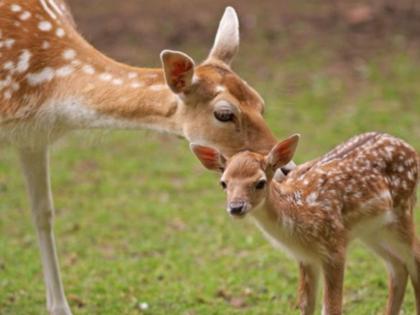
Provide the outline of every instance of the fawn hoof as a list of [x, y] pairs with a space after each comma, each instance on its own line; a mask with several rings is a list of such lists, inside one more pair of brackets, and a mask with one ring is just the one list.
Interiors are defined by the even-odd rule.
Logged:
[[49, 314], [52, 315], [72, 315], [72, 313], [69, 307], [67, 306], [56, 306], [58, 307], [54, 307], [49, 310]]

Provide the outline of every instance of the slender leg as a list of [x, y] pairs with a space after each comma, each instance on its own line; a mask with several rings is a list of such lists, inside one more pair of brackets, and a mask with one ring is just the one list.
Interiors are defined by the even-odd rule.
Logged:
[[420, 243], [418, 239], [416, 239], [415, 238], [413, 247], [415, 259], [415, 270], [411, 272], [410, 271], [410, 276], [412, 284], [414, 289], [416, 304], [416, 315], [420, 315]]
[[418, 239], [415, 234], [415, 230], [412, 215], [413, 217], [413, 212], [416, 202], [416, 194], [414, 190], [412, 197], [408, 200], [407, 204], [403, 205], [403, 209], [404, 213], [409, 214], [408, 216], [406, 225], [409, 225], [405, 230], [411, 231], [410, 236], [411, 244], [407, 244], [410, 248], [413, 258], [414, 258], [412, 263], [409, 255], [408, 259], [407, 267], [411, 280], [412, 285], [414, 289], [415, 298], [416, 302], [416, 314], [420, 315], [420, 243]]
[[315, 310], [316, 303], [317, 289], [319, 274], [320, 269], [316, 266], [308, 265], [301, 263], [299, 265], [300, 275], [298, 295], [298, 301], [300, 310], [302, 315], [310, 315], [314, 314]]
[[328, 261], [323, 264], [324, 288], [323, 311], [323, 315], [342, 315], [343, 284], [344, 280], [345, 260], [345, 255], [337, 254], [334, 258]]
[[47, 293], [47, 304], [48, 310], [51, 315], [72, 315], [67, 301], [65, 297], [60, 274], [54, 236], [52, 231], [53, 219], [53, 207], [48, 168], [48, 152], [46, 147], [39, 149], [20, 149], [20, 155], [22, 167], [25, 177], [31, 205], [34, 224], [36, 228], [42, 261], [44, 277]]
[[388, 297], [387, 306], [385, 314], [388, 315], [398, 315], [400, 311], [404, 297], [407, 284], [408, 277], [408, 273], [406, 265], [390, 251], [379, 243], [372, 240], [364, 241], [368, 247], [384, 260], [387, 268], [389, 277], [388, 286]]

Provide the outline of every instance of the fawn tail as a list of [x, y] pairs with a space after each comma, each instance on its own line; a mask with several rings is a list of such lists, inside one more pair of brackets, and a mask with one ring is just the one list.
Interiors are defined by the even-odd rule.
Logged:
[[418, 173], [417, 177], [418, 175], [417, 179], [417, 183], [420, 183], [420, 153], [417, 153], [417, 175]]

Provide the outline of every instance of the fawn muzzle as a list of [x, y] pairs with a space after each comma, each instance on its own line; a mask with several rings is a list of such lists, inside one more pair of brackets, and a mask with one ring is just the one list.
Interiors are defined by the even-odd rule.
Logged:
[[230, 215], [235, 216], [241, 216], [245, 215], [247, 207], [246, 206], [246, 202], [242, 201], [237, 201], [233, 202], [230, 202], [228, 206], [228, 211]]

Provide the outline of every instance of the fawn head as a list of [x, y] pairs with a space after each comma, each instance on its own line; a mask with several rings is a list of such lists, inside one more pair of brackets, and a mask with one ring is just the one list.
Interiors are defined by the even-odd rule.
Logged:
[[275, 144], [275, 139], [265, 122], [262, 115], [264, 108], [263, 100], [257, 92], [231, 70], [230, 65], [239, 47], [239, 24], [237, 14], [233, 8], [228, 7], [221, 20], [213, 46], [207, 59], [201, 64], [197, 66], [191, 57], [181, 52], [166, 50], [161, 53], [161, 57], [166, 83], [173, 92], [178, 95], [183, 104], [182, 120], [183, 132], [189, 141], [218, 148], [223, 154], [230, 156], [241, 150], [246, 149], [266, 153]]
[[245, 215], [264, 202], [268, 186], [271, 181], [276, 170], [281, 167], [289, 163], [292, 159], [299, 140], [299, 135], [295, 134], [274, 146], [268, 155], [263, 155], [248, 151], [239, 152], [227, 160], [221, 153], [213, 148], [192, 144], [191, 149], [206, 168], [212, 170], [217, 171], [222, 173], [220, 184], [227, 194], [227, 210], [231, 215], [240, 217]]

